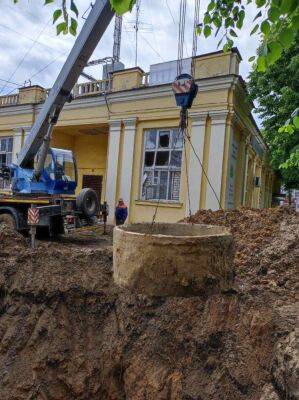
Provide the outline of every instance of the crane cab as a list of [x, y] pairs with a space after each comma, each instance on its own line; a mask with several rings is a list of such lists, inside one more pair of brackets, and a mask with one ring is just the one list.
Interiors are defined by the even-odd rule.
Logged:
[[[29, 194], [46, 194], [51, 195], [56, 194], [69, 195], [74, 194], [77, 186], [77, 175], [76, 162], [72, 151], [53, 148], [49, 148], [49, 149], [41, 175], [38, 181], [34, 177], [34, 169], [28, 169], [19, 167], [14, 165], [12, 168], [12, 190], [14, 193]], [[33, 163], [37, 164], [39, 155], [37, 155]]]

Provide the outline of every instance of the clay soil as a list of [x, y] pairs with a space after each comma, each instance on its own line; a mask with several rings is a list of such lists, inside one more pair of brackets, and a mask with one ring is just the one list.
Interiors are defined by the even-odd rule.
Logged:
[[261, 211], [244, 209], [230, 212], [217, 212], [201, 211], [192, 217], [192, 222], [229, 226], [235, 238], [236, 255], [234, 263], [235, 277], [231, 290], [202, 297], [176, 298], [150, 298], [133, 294], [114, 285], [112, 277], [112, 247], [111, 236], [102, 236], [100, 230], [83, 231], [53, 242], [40, 242], [37, 250], [29, 250], [27, 240], [4, 226], [0, 232], [0, 400], [169, 400], [260, 400], [299, 399], [299, 377], [298, 352], [295, 332], [296, 308], [296, 290], [298, 286], [299, 237], [298, 216], [286, 209], [273, 209]]

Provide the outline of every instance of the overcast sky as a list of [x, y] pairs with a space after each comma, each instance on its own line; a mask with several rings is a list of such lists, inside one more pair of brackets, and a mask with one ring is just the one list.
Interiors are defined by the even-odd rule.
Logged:
[[[31, 79], [32, 84], [38, 84], [49, 89], [55, 80], [75, 40], [71, 35], [57, 37], [52, 21], [53, 5], [43, 6], [45, 0], [19, 0], [19, 4], [14, 5], [12, 0], [1, 0], [0, 5], [1, 18], [0, 23], [0, 95], [12, 92], [17, 86], [12, 83], [6, 83], [2, 80], [8, 80], [17, 84], [22, 85], [26, 80]], [[150, 64], [177, 59], [177, 49], [179, 0], [141, 0], [141, 21], [139, 37], [138, 65], [148, 72]], [[249, 5], [247, 15], [242, 33], [235, 43], [241, 53], [243, 60], [241, 64], [241, 74], [245, 80], [250, 69], [248, 58], [255, 53], [258, 43], [258, 37], [251, 38], [249, 34], [255, 13], [255, 5]], [[124, 16], [123, 33], [121, 47], [121, 60], [128, 68], [134, 66], [135, 60], [135, 34], [133, 29], [134, 23], [135, 11]], [[101, 42], [97, 47], [92, 58], [100, 58], [112, 55], [113, 38], [113, 23], [111, 23]], [[192, 34], [194, 7], [194, 0], [188, 0], [185, 42], [185, 56], [190, 56], [192, 52]], [[197, 55], [217, 50], [218, 38], [211, 37], [207, 40], [200, 36], [198, 43], [198, 50]], [[79, 24], [81, 28], [84, 21], [81, 17], [90, 4], [90, 0], [76, 0], [80, 13]], [[100, 67], [90, 67], [85, 71], [100, 79], [101, 75]], [[202, 17], [208, 0], [201, 0], [201, 15]]]

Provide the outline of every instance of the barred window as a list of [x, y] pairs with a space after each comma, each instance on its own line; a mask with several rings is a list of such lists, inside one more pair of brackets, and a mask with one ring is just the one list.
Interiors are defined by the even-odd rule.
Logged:
[[183, 136], [178, 129], [152, 129], [145, 131], [143, 163], [142, 186], [142, 191], [141, 196], [143, 200], [161, 200], [178, 202], [180, 193], [181, 169], [183, 145]]
[[[13, 138], [11, 137], [0, 137], [0, 169], [2, 166], [6, 166], [12, 163], [12, 156], [13, 142]], [[0, 180], [0, 189], [7, 188], [9, 188], [9, 182], [4, 181], [1, 177]]]

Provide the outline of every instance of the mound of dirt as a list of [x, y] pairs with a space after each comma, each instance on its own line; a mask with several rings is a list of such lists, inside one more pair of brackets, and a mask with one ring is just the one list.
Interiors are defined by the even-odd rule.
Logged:
[[296, 311], [295, 292], [298, 285], [299, 231], [298, 216], [285, 209], [262, 210], [243, 209], [238, 211], [226, 212], [201, 211], [191, 218], [193, 222], [224, 225], [230, 228], [234, 236], [237, 254], [235, 261], [235, 287], [228, 292], [204, 297], [176, 298], [149, 298], [131, 293], [115, 286], [112, 279], [112, 259], [111, 242], [98, 236], [85, 237], [83, 246], [76, 236], [74, 244], [70, 239], [55, 243], [40, 243], [37, 250], [32, 251], [22, 242], [13, 244], [8, 253], [1, 256], [0, 271], [0, 399], [11, 400], [35, 399], [40, 400], [123, 400], [218, 400], [261, 400], [298, 399], [298, 365], [295, 330]]
[[5, 224], [0, 224], [0, 257], [8, 256], [12, 253], [10, 252], [18, 251], [18, 249], [22, 248], [27, 247], [27, 240], [21, 234], [17, 232], [11, 227]]

